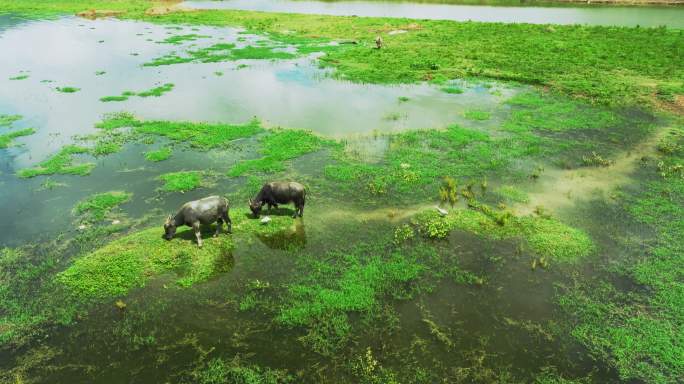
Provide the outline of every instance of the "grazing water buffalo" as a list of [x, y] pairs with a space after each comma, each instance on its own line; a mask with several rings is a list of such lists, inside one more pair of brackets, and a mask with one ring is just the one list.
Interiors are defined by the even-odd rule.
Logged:
[[164, 225], [165, 237], [168, 241], [172, 239], [178, 226], [186, 225], [192, 227], [196, 237], [198, 246], [202, 248], [202, 240], [200, 230], [200, 225], [203, 224], [207, 225], [217, 221], [217, 228], [214, 237], [218, 236], [221, 231], [224, 220], [227, 225], [227, 231], [231, 234], [231, 220], [229, 216], [229, 209], [228, 200], [222, 197], [216, 196], [211, 196], [202, 199], [188, 202], [183, 205], [174, 217], [169, 215]]
[[295, 182], [271, 182], [264, 185], [254, 199], [249, 199], [249, 205], [251, 210], [255, 217], [258, 217], [264, 204], [267, 204], [269, 211], [273, 205], [276, 209], [279, 204], [286, 204], [292, 202], [295, 206], [294, 219], [298, 216], [302, 217], [305, 201], [306, 190], [302, 184]]

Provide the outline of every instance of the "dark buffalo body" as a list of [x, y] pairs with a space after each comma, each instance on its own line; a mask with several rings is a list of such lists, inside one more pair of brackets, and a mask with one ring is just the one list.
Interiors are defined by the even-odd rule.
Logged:
[[250, 208], [255, 217], [258, 217], [264, 204], [268, 205], [269, 210], [273, 207], [277, 208], [279, 204], [283, 204], [294, 203], [295, 211], [293, 217], [302, 216], [305, 203], [306, 192], [305, 188], [302, 184], [295, 182], [269, 182], [263, 186], [255, 198], [249, 201]]
[[222, 229], [223, 221], [227, 226], [227, 231], [231, 233], [231, 220], [229, 216], [229, 207], [228, 200], [219, 196], [211, 196], [202, 199], [185, 203], [174, 217], [169, 216], [164, 226], [165, 232], [165, 239], [170, 240], [174, 235], [178, 226], [186, 225], [193, 228], [197, 240], [198, 246], [202, 247], [202, 240], [200, 230], [200, 224], [208, 225], [217, 221], [217, 227], [214, 236], [218, 236]]

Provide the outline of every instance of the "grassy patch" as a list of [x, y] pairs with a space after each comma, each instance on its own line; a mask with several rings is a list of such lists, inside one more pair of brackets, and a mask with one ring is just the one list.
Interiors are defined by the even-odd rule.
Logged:
[[9, 80], [24, 80], [29, 78], [29, 75], [17, 75], [19, 76], [10, 77]]
[[513, 186], [508, 185], [500, 187], [500, 188], [495, 192], [509, 202], [520, 203], [525, 203], [529, 202], [529, 197], [527, 193]]
[[228, 175], [233, 177], [256, 171], [259, 172], [271, 173], [284, 170], [285, 165], [284, 162], [308, 153], [314, 152], [326, 145], [332, 145], [332, 142], [323, 139], [309, 131], [286, 129], [277, 129], [270, 132], [261, 138], [259, 152], [263, 157], [256, 159], [242, 161], [229, 170]]
[[139, 92], [127, 91], [118, 96], [107, 96], [100, 98], [100, 101], [105, 102], [117, 102], [124, 101], [128, 100], [131, 96], [147, 97], [152, 97], [150, 96], [159, 97], [165, 93], [169, 92], [174, 88], [174, 84], [170, 83], [163, 84], [165, 85], [157, 87], [144, 91]]
[[548, 217], [530, 216], [519, 217], [513, 216], [510, 212], [493, 210], [481, 204], [476, 204], [477, 209], [454, 209], [445, 216], [441, 216], [434, 210], [424, 211], [412, 219], [419, 232], [430, 238], [446, 238], [452, 230], [457, 229], [469, 231], [492, 239], [523, 238], [531, 249], [541, 257], [562, 263], [575, 263], [591, 254], [595, 249], [592, 240], [585, 232], [568, 226], [553, 218]]
[[0, 134], [0, 149], [7, 148], [13, 144], [13, 140], [19, 137], [33, 135], [36, 131], [32, 128], [24, 129], [7, 133], [5, 134]]
[[217, 273], [228, 270], [232, 265], [231, 251], [233, 247], [232, 239], [228, 234], [205, 242], [201, 250], [194, 241], [194, 234], [190, 228], [180, 228], [174, 239], [170, 241], [163, 240], [163, 228], [159, 226], [128, 235], [114, 241], [78, 259], [68, 268], [56, 277], [57, 281], [79, 297], [86, 298], [103, 298], [127, 294], [130, 289], [144, 286], [150, 277], [168, 272], [176, 272], [178, 285], [189, 286], [197, 282], [205, 281]]
[[89, 174], [96, 164], [91, 163], [74, 164], [73, 159], [74, 155], [88, 153], [88, 149], [86, 148], [74, 145], [67, 145], [56, 154], [44, 161], [39, 163], [37, 167], [21, 169], [16, 174], [22, 178], [29, 178], [41, 175], [64, 174], [85, 176]]
[[129, 127], [137, 134], [161, 136], [166, 137], [174, 141], [188, 142], [194, 147], [202, 149], [209, 149], [228, 145], [233, 140], [254, 135], [263, 130], [258, 120], [253, 120], [244, 124], [205, 123], [166, 121], [140, 121], [130, 114], [124, 112], [107, 115], [96, 127], [105, 131], [111, 131], [121, 128]]
[[215, 358], [210, 360], [202, 367], [193, 372], [193, 381], [200, 384], [221, 384], [228, 383], [261, 384], [280, 384], [294, 382], [293, 378], [284, 371], [280, 370], [274, 370], [253, 365], [247, 365], [241, 362], [238, 358], [228, 361], [219, 358]]
[[448, 86], [450, 87], [445, 87], [441, 88], [442, 91], [449, 94], [461, 94], [464, 92], [462, 88], [454, 86]]
[[119, 190], [92, 195], [76, 204], [73, 209], [74, 214], [81, 217], [82, 220], [87, 221], [99, 221], [104, 220], [111, 211], [118, 206], [130, 200], [133, 194], [120, 191]]
[[0, 127], [10, 126], [15, 122], [23, 118], [21, 115], [14, 115], [0, 114]]
[[74, 93], [80, 91], [80, 88], [72, 87], [68, 86], [66, 87], [58, 87], [55, 89], [59, 92], [64, 93]]
[[468, 110], [464, 112], [463, 116], [467, 119], [469, 120], [482, 121], [490, 119], [491, 115], [491, 113], [486, 111], [480, 110]]
[[195, 41], [201, 38], [208, 38], [209, 36], [194, 34], [186, 34], [182, 35], [174, 35], [167, 38], [157, 43], [178, 45], [185, 42], [191, 41]]
[[[626, 290], [610, 283], [611, 279], [592, 281], [566, 289], [559, 298], [560, 305], [573, 320], [571, 327], [572, 335], [597, 357], [607, 362], [618, 371], [622, 380], [628, 381], [633, 380], [657, 383], [676, 383], [684, 376], [684, 309], [684, 223], [681, 219], [684, 215], [684, 177], [681, 171], [663, 173], [662, 169], [682, 169], [684, 164], [682, 128], [678, 127], [670, 139], [678, 143], [648, 167], [650, 173], [643, 189], [629, 192], [625, 200], [625, 210], [636, 220], [651, 227], [655, 233], [654, 238], [643, 240], [645, 254], [640, 252], [638, 258], [623, 260], [621, 278], [629, 278], [637, 285], [646, 289]], [[623, 246], [633, 248], [636, 243], [628, 242]]]
[[172, 149], [169, 147], [165, 147], [160, 149], [152, 151], [149, 151], [145, 153], [145, 158], [150, 161], [155, 162], [166, 160], [170, 157], [172, 153]]
[[162, 188], [163, 191], [172, 192], [186, 192], [201, 187], [203, 182], [203, 176], [201, 171], [183, 171], [181, 172], [177, 172], [167, 173], [159, 176], [159, 178], [164, 184]]

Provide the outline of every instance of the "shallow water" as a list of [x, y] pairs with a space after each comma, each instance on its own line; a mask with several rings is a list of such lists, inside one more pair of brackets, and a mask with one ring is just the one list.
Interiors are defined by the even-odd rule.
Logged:
[[673, 28], [684, 28], [684, 7], [660, 7], [650, 6], [628, 7], [601, 6], [581, 7], [568, 5], [548, 7], [528, 6], [498, 6], [478, 5], [434, 4], [423, 2], [414, 3], [409, 1], [319, 1], [297, 0], [237, 0], [203, 1], [192, 0], [181, 3], [185, 7], [199, 9], [232, 9], [277, 12], [350, 16], [395, 17], [419, 19], [520, 23], [547, 24], [575, 24], [617, 26], [637, 26], [648, 27], [667, 26]]
[[[310, 259], [323, 260], [330, 249], [348, 248], [382, 239], [414, 211], [426, 207], [358, 207], [352, 190], [347, 201], [337, 201], [312, 193], [304, 219], [274, 234], [245, 237], [233, 252], [220, 259], [220, 274], [190, 288], [180, 289], [174, 280], [185, 271], [173, 271], [122, 297], [128, 308], [121, 312], [108, 300], [95, 305], [71, 326], [54, 326], [19, 350], [0, 349], [0, 370], [27, 365], [20, 373], [39, 382], [62, 383], [177, 382], [210, 358], [241, 359], [265, 367], [286, 369], [293, 374], [304, 373], [296, 382], [355, 382], [348, 365], [372, 347], [384, 367], [400, 370], [409, 363], [441, 370], [446, 380], [457, 376], [458, 368], [506, 370], [529, 382], [541, 366], [555, 366], [571, 378], [592, 372], [598, 381], [609, 382], [618, 376], [569, 340], [550, 338], [534, 327], [553, 329], [557, 307], [553, 300], [557, 282], [567, 281], [567, 266], [530, 270], [531, 251], [517, 251], [518, 239], [494, 241], [469, 233], [454, 231], [447, 240], [419, 244], [437, 247], [440, 257], [486, 278], [484, 285], [463, 285], [445, 277], [411, 299], [380, 298], [382, 311], [369, 320], [349, 310], [354, 340], [332, 356], [319, 355], [300, 342], [307, 330], [277, 325], [273, 314], [260, 310], [239, 310], [239, 304], [255, 280], [271, 283], [261, 294], [278, 304], [287, 285], [299, 277], [299, 265]], [[122, 205], [118, 217], [127, 223], [148, 214], [153, 218], [143, 226], [159, 225], [161, 218], [184, 202], [211, 194], [228, 194], [245, 185], [245, 178], [217, 177], [212, 185], [186, 193], [162, 193], [156, 176], [166, 172], [203, 169], [222, 176], [236, 161], [255, 157], [255, 138], [243, 140], [233, 148], [200, 152], [175, 144], [171, 159], [156, 164], [146, 160], [143, 152], [168, 144], [159, 138], [154, 145], [130, 143], [119, 153], [96, 159], [83, 157], [98, 164], [90, 176], [51, 176], [51, 180], [67, 184], [48, 191], [41, 188], [47, 177], [22, 180], [14, 175], [17, 169], [35, 164], [78, 135], [90, 134], [105, 112], [128, 110], [145, 119], [226, 121], [241, 123], [256, 115], [266, 125], [308, 129], [344, 140], [355, 157], [378, 163], [392, 141], [381, 133], [413, 128], [436, 128], [455, 122], [492, 133], [511, 109], [501, 102], [520, 90], [496, 83], [461, 82], [464, 94], [447, 94], [430, 85], [402, 86], [359, 85], [333, 79], [310, 58], [275, 61], [252, 61], [144, 67], [140, 64], [195, 44], [203, 47], [221, 41], [246, 45], [261, 39], [230, 28], [173, 28], [129, 21], [64, 19], [30, 22], [0, 17], [0, 51], [13, 53], [0, 57], [0, 113], [25, 115], [15, 127], [36, 127], [37, 134], [15, 140], [24, 145], [0, 151], [0, 247], [50, 240], [60, 233], [77, 234], [76, 219], [70, 212], [75, 203], [91, 194], [120, 189], [134, 194], [131, 201]], [[321, 178], [326, 154], [319, 152], [295, 158], [285, 176], [305, 182]], [[158, 98], [133, 97], [124, 103], [101, 103], [98, 98], [128, 90], [140, 91], [171, 81], [176, 88]], [[169, 36], [190, 33], [212, 36], [178, 46], [155, 43]], [[493, 117], [486, 121], [465, 121], [463, 112], [472, 108], [489, 111]], [[82, 88], [72, 95], [54, 91], [58, 85]], [[453, 345], [435, 337], [430, 322], [441, 329]], [[594, 218], [577, 226], [602, 232]], [[565, 207], [559, 215], [574, 223], [576, 215]], [[22, 72], [31, 76], [25, 80], [8, 80]], [[600, 246], [612, 245], [612, 240], [599, 238]], [[615, 219], [615, 233], [621, 230], [622, 220]], [[49, 352], [45, 362], [34, 356]], [[586, 276], [597, 273], [587, 266]], [[243, 62], [250, 67], [236, 70]]]

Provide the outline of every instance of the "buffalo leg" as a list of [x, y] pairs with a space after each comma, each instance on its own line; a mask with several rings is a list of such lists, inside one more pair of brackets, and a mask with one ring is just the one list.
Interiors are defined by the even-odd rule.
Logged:
[[217, 221], [217, 225], [216, 230], [214, 236], [215, 237], [217, 237], [221, 232], [223, 224], [223, 220], [222, 218], [218, 218]]
[[202, 239], [201, 235], [200, 224], [199, 222], [196, 222], [192, 224], [192, 227], [195, 234], [195, 236], [197, 240], [198, 247], [202, 248]]

